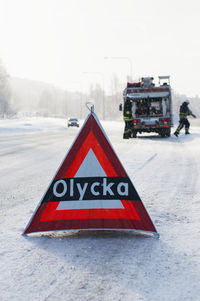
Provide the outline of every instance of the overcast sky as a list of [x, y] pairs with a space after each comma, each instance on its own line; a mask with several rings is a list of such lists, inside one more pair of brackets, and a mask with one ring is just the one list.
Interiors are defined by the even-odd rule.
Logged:
[[[66, 89], [69, 85], [77, 89], [87, 81], [93, 78], [101, 84], [108, 81], [113, 73], [117, 74], [121, 81], [125, 81], [132, 68], [133, 78], [145, 76], [171, 75], [172, 88], [177, 92], [191, 96], [200, 95], [200, 39], [199, 35], [200, 25], [200, 0], [169, 0], [163, 1], [159, 0], [0, 0], [0, 57], [10, 75], [25, 78], [49, 82]], [[126, 59], [104, 59], [104, 57], [123, 57]]]

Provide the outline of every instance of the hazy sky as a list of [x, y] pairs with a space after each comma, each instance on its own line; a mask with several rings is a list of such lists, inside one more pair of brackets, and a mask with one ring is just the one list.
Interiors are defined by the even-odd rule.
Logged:
[[[13, 76], [48, 82], [64, 88], [72, 86], [77, 89], [87, 81], [94, 79], [101, 84], [109, 81], [113, 73], [117, 74], [121, 81], [125, 81], [127, 76], [130, 72], [132, 64], [133, 78], [145, 76], [171, 75], [172, 88], [177, 92], [191, 96], [200, 95], [200, 0], [169, 0], [163, 1], [159, 0], [0, 0], [0, 57], [8, 72]], [[105, 60], [104, 57], [124, 57], [129, 59], [113, 59]]]

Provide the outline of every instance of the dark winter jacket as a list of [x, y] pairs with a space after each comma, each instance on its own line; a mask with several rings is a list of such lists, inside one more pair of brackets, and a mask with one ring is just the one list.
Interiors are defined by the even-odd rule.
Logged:
[[192, 116], [194, 115], [190, 109], [189, 110], [188, 105], [185, 101], [180, 107], [179, 116], [180, 120], [185, 119], [186, 119], [188, 115], [192, 115]]
[[125, 102], [124, 107], [123, 117], [125, 121], [131, 121], [133, 120], [132, 111], [132, 104], [130, 100], [128, 98]]

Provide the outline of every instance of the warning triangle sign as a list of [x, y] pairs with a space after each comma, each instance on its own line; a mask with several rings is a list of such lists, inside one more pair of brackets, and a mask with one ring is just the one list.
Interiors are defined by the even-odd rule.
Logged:
[[25, 230], [24, 234], [47, 231], [62, 230], [84, 230], [89, 229], [102, 230], [128, 230], [147, 231], [157, 236], [157, 232], [138, 194], [111, 145], [96, 115], [91, 112], [86, 120], [78, 136], [75, 140], [47, 190]]

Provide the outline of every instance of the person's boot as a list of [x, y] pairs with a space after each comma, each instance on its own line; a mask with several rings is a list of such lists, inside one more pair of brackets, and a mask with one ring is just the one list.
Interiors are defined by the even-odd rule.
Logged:
[[185, 133], [186, 135], [191, 133], [189, 133], [189, 128], [185, 128]]
[[178, 132], [174, 132], [174, 134], [177, 138], [179, 134]]
[[128, 133], [124, 133], [123, 135], [123, 139], [129, 139], [129, 134]]

